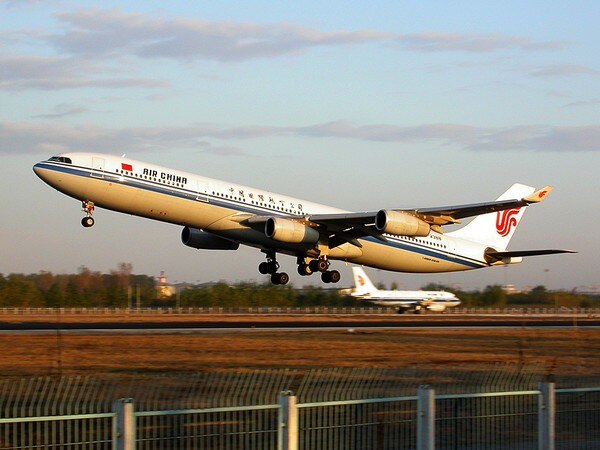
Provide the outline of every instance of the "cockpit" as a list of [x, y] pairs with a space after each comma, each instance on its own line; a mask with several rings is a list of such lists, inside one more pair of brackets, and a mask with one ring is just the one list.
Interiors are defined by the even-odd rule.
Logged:
[[72, 164], [72, 162], [71, 158], [60, 156], [54, 156], [48, 159], [49, 162], [59, 162], [63, 163]]

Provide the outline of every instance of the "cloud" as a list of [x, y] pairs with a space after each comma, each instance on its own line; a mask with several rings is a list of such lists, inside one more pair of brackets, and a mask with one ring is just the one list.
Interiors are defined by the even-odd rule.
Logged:
[[600, 152], [600, 125], [592, 125], [590, 126], [558, 127], [548, 126], [517, 126], [504, 129], [491, 131], [479, 137], [478, 141], [468, 146], [469, 150], [490, 151], [518, 151], [557, 152]]
[[540, 67], [531, 71], [530, 74], [531, 76], [540, 77], [554, 77], [578, 75], [585, 75], [598, 76], [600, 75], [600, 71], [588, 67], [577, 65], [554, 65], [550, 66]]
[[227, 21], [214, 22], [196, 19], [152, 19], [140, 14], [123, 13], [117, 10], [89, 10], [59, 14], [57, 18], [69, 27], [63, 34], [49, 36], [48, 40], [60, 49], [71, 54], [105, 56], [121, 53], [131, 54], [144, 58], [167, 58], [180, 60], [203, 59], [222, 61], [237, 61], [295, 53], [310, 47], [329, 45], [341, 45], [377, 42], [391, 38], [393, 34], [376, 31], [344, 31], [340, 32], [322, 31], [289, 23], [269, 24], [265, 25]]
[[138, 87], [149, 88], [166, 87], [166, 83], [152, 79], [142, 78], [129, 78], [106, 76], [106, 70], [100, 68], [94, 63], [86, 59], [69, 57], [47, 56], [0, 55], [0, 90], [19, 91], [29, 89], [54, 90], [93, 87], [122, 88], [133, 88]]
[[562, 108], [577, 108], [582, 107], [595, 106], [600, 105], [600, 98], [595, 98], [590, 100], [584, 101], [578, 101], [569, 103], [562, 106]]
[[600, 125], [572, 127], [534, 126], [518, 126], [500, 129], [476, 127], [452, 124], [432, 124], [417, 126], [374, 125], [358, 126], [345, 122], [333, 122], [303, 127], [250, 126], [238, 127], [227, 127], [211, 124], [197, 124], [182, 126], [145, 127], [113, 129], [91, 126], [70, 127], [59, 125], [0, 122], [0, 154], [28, 154], [55, 153], [61, 151], [94, 151], [121, 154], [125, 148], [128, 154], [157, 151], [193, 150], [223, 156], [250, 156], [230, 142], [241, 140], [280, 137], [315, 139], [347, 139], [357, 141], [403, 144], [432, 143], [470, 151], [508, 152], [512, 151], [559, 152], [600, 152]]
[[558, 41], [536, 42], [528, 38], [512, 36], [508, 36], [500, 33], [478, 34], [452, 33], [442, 32], [431, 32], [427, 33], [416, 33], [399, 36], [396, 41], [410, 50], [417, 51], [438, 52], [447, 51], [477, 53], [486, 53], [504, 50], [521, 50], [525, 51], [558, 50], [568, 47], [570, 44], [564, 41]]
[[10, 8], [17, 7], [21, 7], [27, 5], [31, 5], [44, 2], [47, 0], [0, 0], [0, 5], [3, 4], [7, 5]]
[[[527, 38], [496, 33], [478, 34], [434, 32], [405, 34], [371, 30], [330, 31], [284, 22], [264, 24], [230, 21], [211, 21], [198, 19], [157, 17], [145, 14], [123, 12], [119, 10], [84, 9], [56, 14], [57, 28], [43, 33], [38, 29], [0, 32], [0, 41], [14, 54], [0, 53], [0, 90], [19, 91], [34, 89], [41, 90], [58, 90], [94, 87], [107, 88], [134, 88], [153, 89], [167, 87], [171, 84], [147, 76], [145, 71], [143, 76], [123, 76], [123, 73], [141, 73], [140, 60], [166, 59], [186, 64], [197, 61], [239, 62], [296, 55], [315, 48], [353, 46], [370, 44], [421, 52], [444, 52], [487, 53], [511, 50], [526, 51], [544, 51], [561, 49], [570, 44], [560, 41], [534, 41]], [[533, 70], [533, 76], [550, 76], [587, 73], [597, 75], [592, 69], [574, 66], [555, 66]], [[19, 53], [18, 48], [36, 49], [45, 46], [43, 56]]]
[[326, 31], [289, 23], [256, 24], [231, 21], [211, 21], [196, 19], [175, 19], [153, 18], [140, 14], [127, 13], [117, 10], [83, 10], [59, 14], [55, 17], [66, 26], [64, 33], [47, 36], [47, 40], [62, 51], [70, 54], [103, 57], [120, 54], [135, 55], [142, 58], [166, 58], [185, 61], [200, 59], [226, 62], [275, 57], [294, 54], [316, 47], [355, 45], [375, 43], [398, 45], [414, 51], [490, 52], [513, 49], [529, 51], [561, 49], [570, 44], [560, 41], [536, 42], [531, 39], [500, 34], [423, 33], [403, 34], [371, 30], [339, 31]]
[[357, 126], [347, 122], [337, 121], [296, 129], [295, 133], [307, 136], [345, 138], [367, 141], [408, 143], [417, 141], [434, 140], [457, 143], [466, 143], [475, 139], [477, 135], [481, 133], [481, 129], [475, 127], [451, 124], [433, 124], [407, 127], [392, 125], [373, 125]]
[[31, 118], [46, 119], [59, 119], [70, 116], [77, 115], [89, 112], [89, 109], [84, 107], [74, 105], [66, 104], [58, 104], [54, 109], [55, 112], [51, 113], [32, 115]]

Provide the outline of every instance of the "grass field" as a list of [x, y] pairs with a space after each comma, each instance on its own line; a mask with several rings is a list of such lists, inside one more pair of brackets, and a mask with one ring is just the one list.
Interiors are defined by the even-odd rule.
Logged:
[[492, 364], [512, 363], [529, 366], [544, 374], [573, 374], [600, 377], [600, 331], [592, 329], [538, 330], [516, 328], [492, 330], [469, 329], [369, 331], [255, 331], [239, 333], [177, 334], [143, 335], [78, 335], [64, 334], [36, 335], [30, 334], [0, 335], [0, 377], [37, 376], [64, 374], [104, 374], [145, 372], [226, 371], [241, 371], [259, 368], [290, 368], [301, 369], [325, 367], [352, 367], [413, 368], [442, 371], [448, 369], [469, 371], [484, 370]]

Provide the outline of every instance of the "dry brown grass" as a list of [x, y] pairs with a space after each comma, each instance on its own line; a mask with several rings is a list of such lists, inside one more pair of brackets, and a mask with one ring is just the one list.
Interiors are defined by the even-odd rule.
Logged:
[[0, 335], [0, 376], [38, 376], [58, 373], [59, 367], [62, 374], [100, 374], [113, 373], [245, 370], [258, 368], [372, 367], [415, 368], [437, 370], [449, 369], [480, 370], [492, 363], [518, 363], [535, 366], [544, 372], [596, 375], [600, 375], [600, 332], [594, 329], [550, 330], [507, 329], [495, 330], [460, 329], [453, 330], [348, 331], [258, 331], [238, 333], [172, 334], [148, 335]]

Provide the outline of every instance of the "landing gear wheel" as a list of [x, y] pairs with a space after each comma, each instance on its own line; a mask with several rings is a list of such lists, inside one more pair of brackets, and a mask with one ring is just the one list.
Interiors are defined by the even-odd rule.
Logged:
[[336, 270], [332, 270], [334, 271], [326, 271], [321, 274], [321, 278], [324, 283], [336, 283], [340, 281], [341, 277], [340, 273]]
[[276, 273], [279, 268], [279, 264], [274, 260], [270, 260], [265, 262], [260, 263], [258, 269], [261, 274], [270, 274], [272, 275]]
[[258, 269], [261, 274], [267, 274], [269, 273], [268, 264], [267, 262], [261, 262], [259, 265]]
[[323, 258], [318, 259], [310, 261], [309, 265], [310, 269], [314, 272], [320, 272], [325, 273], [329, 267], [330, 264], [329, 261]]
[[335, 270], [328, 272], [329, 274], [329, 279], [331, 283], [337, 283], [340, 281], [341, 277], [341, 276], [339, 272], [339, 271]]
[[84, 217], [81, 221], [82, 226], [87, 228], [93, 226], [95, 222], [93, 218], [94, 217], [89, 216], [88, 217]]
[[289, 275], [286, 273], [282, 272], [280, 273], [276, 273], [272, 274], [271, 278], [271, 282], [276, 285], [284, 285], [288, 283], [289, 281]]
[[308, 264], [299, 264], [298, 267], [298, 273], [302, 276], [308, 276], [312, 274], [313, 272]]

